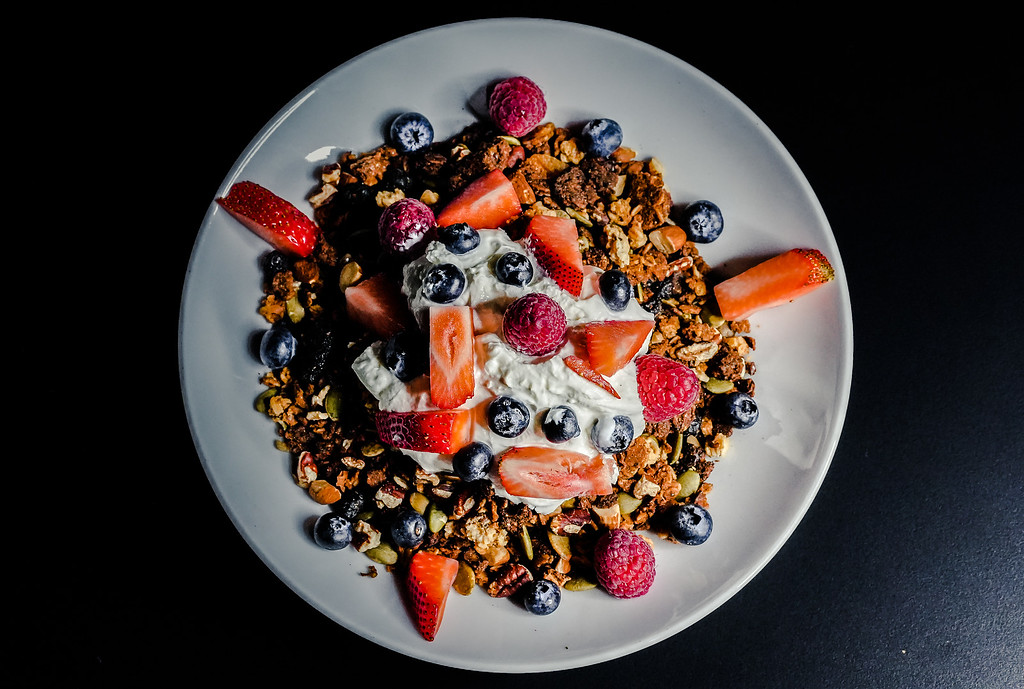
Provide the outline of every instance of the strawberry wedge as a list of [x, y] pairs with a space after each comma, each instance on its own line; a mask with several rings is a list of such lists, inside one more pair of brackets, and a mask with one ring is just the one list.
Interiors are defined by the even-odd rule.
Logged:
[[509, 494], [521, 497], [564, 500], [584, 495], [606, 495], [614, 491], [611, 483], [612, 471], [601, 455], [592, 456], [567, 450], [538, 446], [511, 447], [500, 455], [498, 468], [502, 485]]
[[453, 409], [460, 406], [474, 394], [475, 385], [474, 326], [471, 306], [455, 305], [451, 306], [431, 306], [429, 310], [429, 374], [431, 401], [441, 409]]
[[715, 286], [714, 293], [722, 316], [728, 320], [743, 319], [758, 311], [787, 303], [833, 280], [835, 275], [833, 267], [825, 256], [817, 249], [795, 248], [774, 256]]
[[425, 550], [418, 550], [411, 556], [406, 576], [406, 591], [411, 612], [418, 630], [426, 641], [433, 641], [439, 631], [451, 589], [457, 575], [459, 564], [457, 560]]
[[617, 399], [622, 398], [608, 380], [594, 370], [587, 361], [580, 357], [575, 355], [567, 355], [562, 359], [571, 370], [585, 379], [593, 383]]
[[436, 215], [436, 223], [439, 228], [458, 223], [465, 223], [477, 229], [497, 229], [512, 218], [520, 214], [522, 210], [521, 203], [512, 183], [500, 169], [495, 169], [470, 183]]
[[574, 220], [566, 217], [546, 216], [534, 216], [528, 224], [524, 236], [524, 243], [534, 255], [538, 262], [547, 274], [566, 292], [577, 298], [581, 295], [583, 281], [583, 262], [579, 244], [579, 234]]
[[413, 325], [413, 319], [406, 299], [402, 293], [399, 284], [384, 273], [379, 273], [346, 288], [344, 292], [346, 312], [350, 320], [385, 339]]
[[439, 410], [437, 411], [414, 411], [410, 412], [380, 411], [375, 416], [376, 429], [381, 440], [398, 449], [443, 454], [453, 454], [471, 441], [473, 418], [471, 410]]
[[654, 327], [654, 320], [637, 320], [633, 321], [598, 321], [586, 324], [585, 328], [587, 352], [591, 367], [598, 373], [604, 376], [611, 376], [623, 368], [640, 350], [645, 344]]
[[291, 203], [258, 184], [250, 181], [242, 181], [232, 185], [227, 195], [216, 199], [217, 203], [242, 224], [275, 248], [295, 256], [306, 257], [311, 254], [319, 238], [319, 230], [313, 221]]

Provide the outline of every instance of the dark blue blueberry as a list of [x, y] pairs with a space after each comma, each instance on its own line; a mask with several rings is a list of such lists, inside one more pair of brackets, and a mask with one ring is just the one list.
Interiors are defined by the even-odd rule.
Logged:
[[685, 504], [674, 506], [665, 512], [667, 526], [671, 535], [679, 542], [688, 545], [699, 545], [705, 542], [711, 534], [713, 523], [710, 513], [704, 508], [694, 504]]
[[690, 240], [696, 243], [709, 243], [714, 241], [721, 235], [724, 225], [722, 213], [718, 206], [712, 202], [705, 200], [700, 200], [689, 204], [683, 211], [682, 223]]
[[578, 436], [580, 432], [580, 428], [577, 416], [573, 409], [566, 405], [557, 405], [549, 409], [542, 420], [541, 427], [547, 439], [552, 442], [559, 443], [566, 442]]
[[401, 152], [406, 153], [415, 152], [432, 144], [434, 133], [432, 125], [425, 116], [417, 112], [406, 112], [395, 118], [390, 127], [390, 139], [394, 146]]
[[407, 331], [400, 331], [388, 339], [384, 344], [381, 351], [382, 362], [395, 376], [399, 381], [408, 382], [426, 372], [428, 367], [428, 351], [426, 342], [418, 333]]
[[560, 604], [561, 590], [558, 585], [546, 579], [536, 579], [528, 582], [522, 586], [522, 601], [526, 610], [535, 615], [547, 615], [555, 611]]
[[277, 322], [264, 332], [260, 342], [259, 353], [262, 363], [266, 366], [273, 369], [280, 369], [289, 363], [296, 354], [297, 346], [297, 339], [290, 329], [282, 322]]
[[363, 509], [366, 499], [362, 493], [357, 490], [348, 490], [343, 493], [341, 498], [331, 505], [332, 511], [341, 516], [347, 519], [351, 522], [355, 521], [357, 516]]
[[607, 306], [614, 311], [621, 311], [625, 309], [629, 302], [632, 295], [632, 286], [629, 279], [623, 271], [616, 269], [611, 269], [602, 273], [599, 278], [599, 287], [601, 295]]
[[590, 436], [592, 442], [599, 451], [607, 453], [623, 452], [633, 440], [633, 425], [631, 419], [624, 415], [616, 415], [610, 418], [606, 417], [598, 420], [591, 429]]
[[454, 254], [460, 255], [467, 253], [480, 245], [480, 236], [477, 230], [465, 223], [457, 223], [447, 226], [438, 228], [437, 233], [438, 239]]
[[292, 269], [292, 261], [286, 254], [279, 250], [272, 250], [263, 256], [261, 263], [265, 281], [270, 282], [278, 273]]
[[495, 275], [502, 283], [515, 286], [525, 286], [532, 281], [534, 273], [532, 264], [526, 255], [518, 252], [507, 252], [497, 259], [494, 267]]
[[442, 263], [434, 266], [427, 271], [423, 278], [422, 289], [424, 296], [435, 303], [444, 304], [451, 303], [461, 296], [466, 287], [466, 277], [463, 271], [456, 265], [449, 263]]
[[489, 403], [487, 409], [487, 417], [490, 428], [497, 434], [506, 438], [514, 438], [521, 434], [530, 425], [530, 413], [528, 407], [522, 402], [510, 396], [499, 396]]
[[391, 527], [391, 534], [394, 544], [400, 547], [413, 548], [419, 545], [423, 540], [427, 532], [427, 522], [423, 515], [412, 509], [405, 509], [398, 514]]
[[320, 515], [314, 523], [313, 532], [314, 541], [323, 548], [330, 550], [338, 550], [346, 548], [351, 542], [353, 533], [352, 522], [344, 516], [332, 511]]
[[752, 396], [744, 392], [736, 391], [718, 396], [714, 401], [714, 406], [721, 420], [737, 429], [746, 429], [754, 425], [758, 419], [759, 414], [758, 405]]
[[616, 121], [606, 118], [596, 118], [586, 123], [583, 127], [581, 133], [581, 142], [584, 152], [597, 157], [608, 157], [621, 145], [623, 134], [621, 127]]
[[464, 481], [470, 482], [486, 478], [493, 462], [493, 452], [487, 444], [480, 442], [472, 442], [462, 448], [452, 456], [453, 471]]

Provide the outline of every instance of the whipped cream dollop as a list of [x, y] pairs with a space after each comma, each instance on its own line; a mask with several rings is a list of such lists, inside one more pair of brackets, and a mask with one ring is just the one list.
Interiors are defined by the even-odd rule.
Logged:
[[[434, 264], [449, 263], [458, 266], [466, 276], [465, 290], [451, 303], [472, 306], [475, 332], [475, 392], [463, 406], [472, 409], [500, 395], [511, 395], [528, 406], [533, 422], [519, 437], [507, 438], [493, 432], [483, 420], [474, 424], [473, 440], [489, 444], [496, 458], [508, 447], [528, 445], [554, 447], [591, 456], [601, 454], [591, 440], [591, 429], [601, 420], [624, 414], [631, 419], [634, 439], [646, 427], [637, 387], [635, 359], [607, 379], [619, 395], [618, 399], [571, 370], [561, 358], [567, 354], [580, 354], [581, 341], [570, 336], [560, 350], [546, 357], [532, 357], [518, 353], [503, 340], [501, 333], [501, 314], [511, 301], [530, 292], [542, 292], [556, 301], [564, 310], [569, 330], [593, 321], [655, 319], [632, 297], [624, 310], [612, 311], [601, 296], [598, 280], [602, 270], [591, 266], [585, 267], [583, 290], [578, 298], [565, 291], [543, 271], [527, 247], [511, 239], [503, 229], [480, 229], [480, 245], [465, 254], [454, 254], [442, 242], [432, 241], [421, 256], [404, 267], [403, 292], [420, 327], [426, 333], [430, 306], [437, 305], [423, 294], [423, 277]], [[359, 354], [352, 367], [360, 380], [384, 411], [423, 411], [437, 409], [431, 401], [428, 377], [421, 376], [407, 383], [401, 381], [382, 363], [383, 342], [376, 342]], [[550, 407], [569, 405], [579, 418], [580, 434], [560, 444], [549, 441], [541, 430], [541, 421]], [[509, 250], [524, 254], [533, 266], [533, 279], [524, 286], [507, 284], [497, 279], [493, 263]], [[503, 488], [494, 466], [490, 477], [496, 493], [546, 514], [555, 510], [563, 501], [509, 495]], [[428, 473], [452, 472], [451, 456], [403, 450]], [[614, 479], [617, 469], [613, 456], [604, 454]], [[650, 335], [639, 353], [645, 352]]]

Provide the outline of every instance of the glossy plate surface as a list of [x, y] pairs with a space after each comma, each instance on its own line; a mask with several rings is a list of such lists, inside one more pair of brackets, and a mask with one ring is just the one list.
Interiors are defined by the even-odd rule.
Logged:
[[[548, 97], [547, 119], [563, 125], [606, 115], [622, 124], [626, 142], [642, 157], [658, 157], [675, 203], [711, 198], [724, 210], [727, 226], [722, 238], [701, 250], [709, 262], [732, 273], [756, 259], [797, 246], [818, 247], [834, 262], [837, 280], [796, 302], [752, 317], [760, 420], [754, 428], [734, 434], [729, 451], [712, 474], [714, 537], [696, 549], [657, 543], [657, 580], [647, 597], [619, 602], [598, 590], [566, 594], [557, 613], [536, 618], [509, 601], [451, 594], [441, 634], [430, 644], [418, 637], [390, 576], [360, 577], [371, 562], [360, 553], [321, 551], [307, 536], [307, 524], [319, 509], [291, 480], [288, 457], [275, 449], [272, 423], [252, 409], [263, 367], [248, 352], [249, 335], [266, 327], [255, 310], [260, 294], [259, 257], [268, 246], [211, 203], [196, 242], [185, 283], [180, 316], [180, 372], [184, 400], [198, 453], [215, 491], [240, 533], [272, 571], [309, 603], [350, 630], [396, 652], [453, 667], [496, 672], [534, 672], [571, 668], [616, 658], [657, 643], [701, 619], [733, 595], [769, 561], [797, 526], [824, 478], [840, 436], [849, 394], [853, 356], [852, 316], [844, 270], [835, 240], [819, 203], [795, 162], [765, 125], [733, 95], [689, 65], [644, 43], [599, 29], [544, 20], [502, 19], [443, 26], [387, 43], [334, 69], [284, 106], [241, 154], [217, 195], [239, 180], [255, 180], [311, 213], [306, 196], [315, 186], [318, 167], [344, 150], [365, 151], [379, 144], [384, 124], [397, 112], [414, 109], [428, 116], [441, 139], [475, 120], [482, 87], [495, 79], [522, 73], [537, 81]], [[510, 33], [538, 45], [499, 53], [488, 48]], [[432, 80], [405, 66], [429, 61]], [[559, 44], [559, 61], [542, 46]]]

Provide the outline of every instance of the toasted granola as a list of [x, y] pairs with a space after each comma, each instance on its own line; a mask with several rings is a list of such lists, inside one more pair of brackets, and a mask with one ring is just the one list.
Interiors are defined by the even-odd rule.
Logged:
[[[708, 413], [713, 397], [735, 388], [753, 394], [754, 346], [746, 321], [726, 322], [708, 307], [708, 265], [672, 220], [673, 201], [657, 159], [641, 160], [625, 146], [606, 159], [583, 155], [573, 131], [546, 121], [519, 140], [498, 133], [485, 123], [474, 123], [451, 138], [407, 155], [386, 144], [364, 153], [347, 152], [322, 168], [319, 187], [309, 196], [322, 237], [312, 257], [267, 270], [258, 311], [270, 323], [288, 318], [303, 344], [301, 356], [279, 372], [267, 373], [257, 407], [276, 422], [280, 448], [289, 454], [295, 481], [318, 505], [336, 504], [358, 494], [354, 547], [389, 568], [398, 560], [381, 553], [390, 549], [387, 525], [400, 508], [412, 507], [429, 517], [430, 529], [421, 547], [459, 560], [480, 589], [495, 597], [508, 596], [526, 576], [547, 578], [570, 590], [593, 587], [590, 551], [601, 532], [610, 528], [642, 529], [668, 539], [658, 517], [666, 506], [690, 501], [707, 508], [714, 465], [726, 450], [732, 428]], [[465, 483], [452, 474], [428, 474], [403, 453], [380, 442], [372, 419], [377, 405], [352, 372], [352, 360], [377, 338], [345, 320], [343, 289], [381, 270], [375, 230], [380, 209], [400, 198], [413, 197], [438, 208], [474, 178], [499, 168], [513, 181], [524, 211], [504, 229], [515, 240], [534, 215], [563, 215], [576, 220], [584, 262], [602, 269], [619, 268], [628, 274], [639, 303], [656, 318], [649, 351], [683, 362], [696, 372], [705, 385], [695, 410], [659, 423], [650, 423], [628, 449], [615, 457], [619, 468], [615, 495], [571, 499], [550, 515], [498, 496], [488, 482]]]

